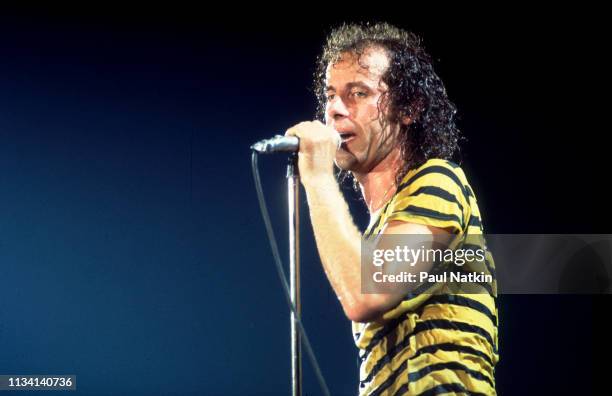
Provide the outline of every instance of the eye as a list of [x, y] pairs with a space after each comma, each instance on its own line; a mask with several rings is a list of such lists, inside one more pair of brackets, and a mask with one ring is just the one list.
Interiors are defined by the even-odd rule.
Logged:
[[351, 94], [356, 97], [362, 98], [367, 96], [367, 93], [363, 91], [356, 91]]
[[326, 97], [327, 101], [330, 101], [334, 99], [335, 98], [335, 94], [327, 94]]

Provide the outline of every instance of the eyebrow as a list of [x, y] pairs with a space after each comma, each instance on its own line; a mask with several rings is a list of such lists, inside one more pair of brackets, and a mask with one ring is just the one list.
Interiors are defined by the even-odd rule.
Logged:
[[[354, 81], [356, 82], [351, 82], [346, 84], [347, 89], [351, 89], [355, 87], [358, 87], [367, 89], [371, 91], [375, 90], [365, 83], [360, 81]], [[329, 85], [325, 87], [325, 91], [336, 91], [335, 87]]]

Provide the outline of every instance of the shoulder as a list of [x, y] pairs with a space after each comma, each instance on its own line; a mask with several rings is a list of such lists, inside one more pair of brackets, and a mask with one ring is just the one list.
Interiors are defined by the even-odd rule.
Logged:
[[470, 197], [475, 197], [472, 189], [462, 168], [456, 163], [447, 160], [435, 158], [427, 161], [419, 167], [412, 169], [403, 177], [397, 190], [396, 199], [400, 199], [408, 195], [415, 195], [417, 192], [422, 193], [429, 193], [432, 195], [442, 195], [448, 199], [450, 194], [455, 195], [457, 199], [469, 205]]
[[467, 225], [471, 211], [473, 192], [462, 169], [458, 164], [442, 159], [430, 159], [418, 167], [410, 170], [403, 178], [389, 206], [387, 220], [399, 220], [412, 222], [435, 227], [451, 229], [456, 233], [462, 232]]

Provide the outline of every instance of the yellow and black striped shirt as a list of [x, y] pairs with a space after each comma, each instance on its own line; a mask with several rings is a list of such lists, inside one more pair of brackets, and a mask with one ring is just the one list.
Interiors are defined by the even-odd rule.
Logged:
[[[416, 291], [407, 295], [398, 305], [373, 322], [352, 324], [355, 343], [359, 349], [360, 371], [359, 395], [434, 395], [452, 393], [483, 395], [496, 395], [494, 369], [499, 358], [498, 349], [496, 296], [497, 294], [495, 279], [491, 284], [483, 285], [483, 293], [459, 294], [451, 292], [424, 293]], [[378, 235], [389, 221], [398, 220], [451, 230], [463, 242], [470, 236], [483, 235], [483, 225], [475, 196], [461, 168], [447, 160], [431, 159], [421, 166], [408, 172], [403, 179], [395, 194], [382, 210], [377, 220], [369, 226], [364, 235], [366, 239]], [[483, 271], [496, 278], [493, 259], [484, 242], [481, 247], [487, 251], [483, 268], [461, 268], [466, 271]], [[468, 243], [459, 242], [456, 249]]]

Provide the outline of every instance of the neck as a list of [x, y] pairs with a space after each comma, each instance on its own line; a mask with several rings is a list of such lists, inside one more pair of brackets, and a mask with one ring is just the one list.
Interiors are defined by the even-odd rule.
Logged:
[[373, 218], [383, 206], [393, 195], [396, 189], [396, 176], [402, 163], [399, 148], [395, 148], [379, 163], [367, 173], [361, 174], [355, 173], [354, 176], [358, 182], [363, 196], [371, 216]]

